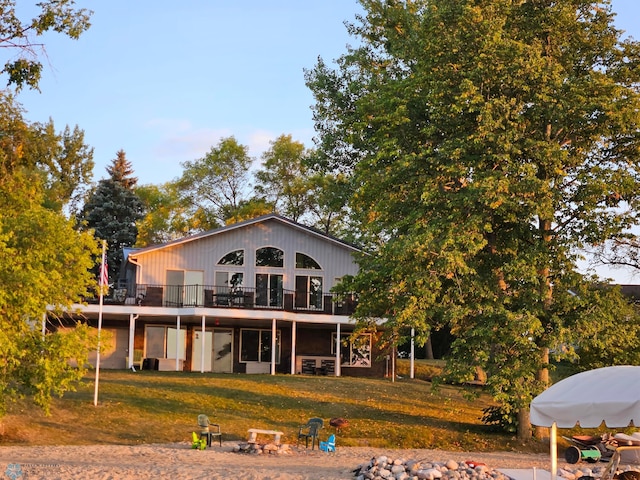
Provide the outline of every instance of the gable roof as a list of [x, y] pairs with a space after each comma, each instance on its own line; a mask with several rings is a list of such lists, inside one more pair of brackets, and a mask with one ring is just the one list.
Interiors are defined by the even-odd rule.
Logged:
[[272, 213], [211, 230], [169, 242], [138, 249], [131, 249], [128, 253], [128, 257], [135, 257], [167, 248], [218, 235], [222, 233], [228, 232], [268, 221], [276, 221], [295, 229], [318, 237], [329, 242], [359, 253], [361, 249], [349, 243], [332, 236], [324, 233], [312, 227], [303, 225], [280, 215]]

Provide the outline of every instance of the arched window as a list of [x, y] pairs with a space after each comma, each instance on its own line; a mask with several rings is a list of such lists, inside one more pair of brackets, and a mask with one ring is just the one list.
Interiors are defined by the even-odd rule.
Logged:
[[321, 269], [320, 265], [311, 257], [303, 253], [296, 252], [296, 268], [301, 269]]
[[218, 265], [231, 265], [240, 266], [244, 265], [244, 250], [237, 250], [229, 253], [224, 256], [219, 260]]
[[273, 267], [283, 267], [284, 252], [278, 248], [272, 247], [263, 247], [256, 250], [256, 259], [255, 264], [256, 266]]

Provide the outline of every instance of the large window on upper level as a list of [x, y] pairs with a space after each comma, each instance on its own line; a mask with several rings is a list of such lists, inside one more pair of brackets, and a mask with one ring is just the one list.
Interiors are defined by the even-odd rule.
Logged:
[[218, 265], [229, 265], [240, 266], [244, 265], [244, 250], [236, 250], [231, 252], [230, 252], [225, 255], [218, 261]]
[[295, 304], [296, 308], [308, 309], [323, 309], [323, 278], [319, 276], [306, 276], [295, 275]]
[[321, 269], [321, 268], [317, 261], [310, 256], [306, 254], [300, 252], [296, 252], [296, 268], [301, 269]]
[[284, 267], [284, 252], [280, 249], [273, 247], [263, 247], [256, 250], [256, 256], [255, 265], [265, 267]]
[[[316, 275], [295, 275], [295, 307], [305, 309], [323, 309], [323, 278], [314, 272]], [[296, 259], [296, 269], [305, 270], [321, 270], [320, 266], [316, 260], [310, 256], [304, 253], [296, 252], [295, 261]]]

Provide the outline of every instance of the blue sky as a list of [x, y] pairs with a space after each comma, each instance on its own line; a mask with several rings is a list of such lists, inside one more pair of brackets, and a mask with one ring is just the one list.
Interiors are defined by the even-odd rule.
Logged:
[[[85, 142], [94, 148], [95, 181], [106, 176], [105, 168], [121, 149], [125, 151], [141, 184], [159, 184], [179, 177], [182, 162], [200, 158], [223, 137], [233, 135], [241, 143], [248, 146], [250, 155], [258, 159], [273, 139], [282, 134], [289, 134], [309, 147], [313, 146], [312, 95], [304, 84], [303, 69], [312, 69], [319, 55], [329, 62], [345, 52], [345, 45], [354, 41], [347, 32], [343, 22], [353, 20], [360, 7], [355, 0], [114, 0], [104, 1], [76, 0], [77, 6], [93, 10], [92, 27], [76, 41], [55, 33], [44, 36], [47, 57], [39, 92], [24, 90], [18, 95], [30, 122], [54, 120], [58, 130], [77, 125], [85, 131]], [[640, 40], [640, 0], [612, 0], [613, 9], [618, 15], [615, 25]]]
[[248, 146], [251, 157], [258, 157], [273, 139], [282, 134], [289, 134], [306, 145], [312, 146], [313, 128], [311, 108], [314, 99], [304, 83], [303, 69], [313, 67], [319, 54], [329, 61], [343, 53], [349, 40], [343, 21], [352, 18], [360, 6], [353, 0], [165, 0], [149, 1], [111, 0], [103, 2], [77, 0], [76, 4], [93, 10], [92, 27], [76, 41], [53, 34], [45, 38], [48, 61], [41, 84], [41, 93], [22, 91], [18, 99], [28, 111], [26, 116], [29, 121], [45, 121], [51, 116], [59, 128], [76, 124], [85, 131], [86, 142], [94, 147], [95, 180], [106, 176], [105, 169], [120, 148], [125, 151], [141, 183], [162, 183], [181, 175], [180, 163], [201, 157], [223, 137], [234, 135], [239, 142]]

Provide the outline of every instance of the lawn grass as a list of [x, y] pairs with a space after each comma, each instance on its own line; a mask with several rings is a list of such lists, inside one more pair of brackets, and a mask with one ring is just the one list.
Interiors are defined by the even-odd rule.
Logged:
[[512, 436], [493, 432], [481, 423], [482, 409], [490, 404], [490, 399], [483, 395], [473, 401], [465, 400], [461, 388], [445, 385], [437, 392], [432, 391], [430, 383], [419, 379], [409, 380], [405, 378], [392, 382], [388, 379], [278, 375], [210, 374], [146, 371], [139, 372], [103, 370], [100, 377], [98, 406], [93, 406], [94, 378], [89, 376], [79, 389], [55, 400], [49, 418], [25, 402], [16, 403], [1, 421], [0, 444], [13, 445], [170, 443], [188, 441], [196, 426], [197, 414], [207, 413], [213, 422], [221, 424], [225, 441], [246, 439], [248, 428], [278, 429], [285, 432], [285, 442], [296, 443], [299, 426], [315, 415], [324, 418], [327, 424], [321, 435], [322, 439], [335, 431], [327, 423], [331, 417], [347, 418], [350, 425], [339, 432], [338, 440], [342, 446], [366, 446], [390, 448], [429, 448], [488, 451], [503, 450], [544, 451], [544, 446], [533, 442], [528, 445], [519, 445]]

